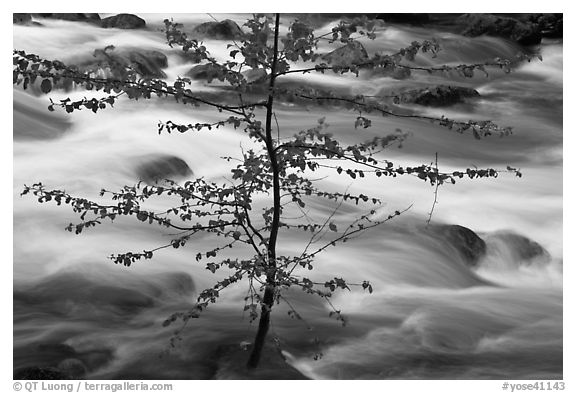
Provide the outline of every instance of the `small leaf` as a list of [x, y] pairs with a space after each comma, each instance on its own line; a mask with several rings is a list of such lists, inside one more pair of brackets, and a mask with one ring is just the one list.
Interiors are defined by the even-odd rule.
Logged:
[[44, 79], [42, 82], [40, 87], [42, 92], [45, 94], [49, 93], [52, 89], [52, 82], [48, 79]]

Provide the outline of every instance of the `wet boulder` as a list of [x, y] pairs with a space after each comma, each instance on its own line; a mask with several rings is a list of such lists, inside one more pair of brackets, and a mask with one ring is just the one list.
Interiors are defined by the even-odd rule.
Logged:
[[515, 264], [524, 266], [544, 264], [549, 263], [551, 257], [548, 251], [541, 245], [537, 242], [524, 236], [511, 232], [500, 232], [490, 236], [487, 240], [490, 242], [495, 241], [504, 245], [509, 257]]
[[15, 291], [13, 295], [15, 302], [28, 305], [28, 307], [38, 307], [46, 309], [52, 309], [57, 312], [62, 313], [74, 312], [80, 305], [89, 314], [97, 318], [96, 310], [103, 310], [112, 311], [119, 315], [126, 315], [140, 312], [145, 308], [152, 307], [154, 303], [153, 298], [142, 290], [115, 285], [106, 285], [97, 283], [76, 273], [64, 273], [52, 276], [25, 290]]
[[233, 21], [229, 19], [226, 19], [217, 23], [216, 21], [203, 23], [194, 28], [194, 32], [205, 37], [210, 38], [222, 40], [227, 40], [239, 38], [244, 34], [239, 26]]
[[466, 36], [473, 37], [484, 35], [494, 36], [504, 38], [525, 46], [536, 45], [541, 42], [542, 36], [537, 24], [530, 22], [524, 22], [514, 18], [502, 16], [498, 16], [489, 14], [466, 14], [459, 17], [458, 21], [464, 28], [462, 34]]
[[201, 64], [193, 67], [184, 75], [194, 80], [205, 80], [210, 82], [214, 79], [218, 79], [222, 74], [222, 69], [214, 64], [209, 63], [207, 64]]
[[41, 18], [62, 20], [78, 22], [96, 23], [100, 23], [100, 17], [98, 13], [40, 13], [36, 14], [33, 14]]
[[74, 358], [67, 358], [60, 362], [57, 367], [60, 371], [67, 375], [72, 379], [80, 379], [84, 377], [88, 371], [85, 365], [81, 360]]
[[22, 369], [15, 371], [14, 375], [14, 379], [19, 380], [66, 380], [71, 379], [69, 375], [55, 367], [27, 367]]
[[77, 353], [74, 348], [67, 344], [60, 342], [49, 341], [47, 342], [43, 342], [37, 345], [32, 346], [28, 348], [29, 353], [34, 353], [34, 358], [38, 366], [55, 364], [67, 358], [72, 358], [76, 357]]
[[169, 272], [156, 276], [158, 288], [154, 289], [149, 289], [148, 292], [153, 294], [156, 297], [184, 297], [188, 296], [194, 292], [195, 287], [193, 279], [188, 273], [182, 272]]
[[156, 78], [165, 78], [166, 74], [161, 70], [169, 65], [166, 55], [158, 51], [150, 50], [131, 50], [126, 52], [124, 56], [137, 71], [141, 76]]
[[537, 25], [541, 33], [543, 38], [547, 38], [556, 39], [563, 38], [563, 13], [547, 13], [545, 14], [533, 14], [529, 16], [529, 21]]
[[108, 17], [101, 20], [101, 27], [106, 28], [132, 29], [136, 29], [145, 28], [146, 24], [145, 20], [135, 15], [124, 13]]
[[322, 56], [322, 59], [333, 65], [344, 66], [355, 64], [359, 64], [368, 60], [368, 55], [366, 50], [360, 42], [354, 41], [334, 50], [329, 53]]
[[380, 66], [374, 68], [369, 71], [369, 75], [380, 77], [387, 77], [398, 80], [402, 80], [410, 78], [411, 74], [412, 74], [410, 68], [396, 67], [395, 65], [391, 64], [392, 65]]
[[32, 23], [32, 18], [31, 14], [27, 13], [13, 13], [13, 24], [22, 25], [31, 25]]
[[283, 354], [271, 344], [265, 344], [262, 353], [260, 362], [257, 368], [253, 369], [247, 369], [246, 366], [251, 350], [251, 345], [247, 342], [242, 342], [231, 344], [221, 344], [212, 356], [215, 362], [218, 366], [216, 374], [213, 379], [227, 380], [234, 379], [246, 379], [269, 380], [275, 379], [294, 380], [309, 379], [287, 362]]
[[[89, 371], [93, 371], [106, 365], [113, 359], [113, 351], [106, 348], [94, 348], [77, 351], [70, 345], [55, 341], [47, 341], [39, 344], [25, 345], [26, 357], [19, 356], [24, 347], [15, 350], [15, 363], [20, 363], [23, 367], [18, 367], [14, 375], [25, 377], [24, 379], [79, 379], [84, 378]], [[30, 365], [31, 360], [36, 364]], [[45, 377], [43, 378], [33, 378], [35, 377]]]
[[180, 178], [189, 176], [193, 174], [193, 172], [185, 161], [178, 157], [169, 155], [161, 155], [149, 160], [138, 166], [136, 172], [139, 178], [147, 183], [151, 184], [166, 179], [172, 179], [176, 177]]
[[480, 259], [486, 255], [486, 251], [487, 249], [485, 241], [478, 236], [475, 232], [463, 226], [457, 225], [445, 225], [438, 228], [439, 233], [443, 236], [445, 240], [458, 251], [464, 262], [469, 266], [474, 267], [478, 265]]
[[412, 90], [406, 92], [402, 94], [402, 102], [412, 103], [425, 106], [439, 107], [443, 107], [465, 102], [467, 99], [481, 97], [477, 90], [470, 88], [458, 86], [437, 85], [439, 86], [427, 87], [422, 89]]
[[166, 74], [162, 70], [168, 66], [168, 61], [166, 55], [158, 51], [133, 48], [122, 48], [106, 47], [108, 48], [95, 50], [92, 57], [77, 64], [82, 71], [95, 70], [107, 67], [110, 69], [111, 76], [116, 77], [122, 77], [121, 73], [126, 67], [130, 67], [135, 70], [138, 74], [145, 78], [166, 78]]
[[143, 292], [134, 289], [115, 287], [117, 286], [101, 285], [96, 284], [86, 292], [87, 300], [92, 299], [91, 304], [98, 306], [109, 306], [130, 313], [136, 313], [142, 309], [152, 307], [154, 303], [153, 299]]

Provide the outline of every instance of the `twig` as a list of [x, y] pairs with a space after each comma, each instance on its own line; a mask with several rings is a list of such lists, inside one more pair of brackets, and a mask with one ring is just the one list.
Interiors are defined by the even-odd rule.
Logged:
[[[426, 228], [430, 224], [435, 207], [437, 205], [438, 189], [440, 184], [437, 178], [436, 180], [434, 195], [434, 199], [428, 218], [426, 222]], [[436, 151], [435, 156], [435, 169], [436, 177], [438, 177], [439, 172], [438, 165], [438, 154]]]

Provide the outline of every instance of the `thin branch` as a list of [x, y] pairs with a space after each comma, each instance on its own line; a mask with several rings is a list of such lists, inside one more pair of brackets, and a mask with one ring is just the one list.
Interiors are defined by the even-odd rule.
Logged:
[[354, 230], [350, 232], [346, 232], [342, 235], [326, 244], [310, 254], [305, 255], [306, 258], [310, 258], [314, 256], [323, 251], [331, 245], [335, 245], [336, 242], [339, 242], [346, 238], [348, 238], [352, 235], [357, 233], [362, 232], [380, 225], [394, 218], [394, 217], [404, 213], [410, 209], [414, 205], [412, 204], [402, 211], [398, 211], [393, 215], [388, 216], [385, 220], [375, 222], [373, 225], [363, 226]]
[[[431, 221], [435, 206], [437, 205], [438, 190], [440, 183], [439, 181], [436, 181], [434, 195], [434, 200], [426, 223], [427, 228]], [[438, 179], [439, 170], [438, 167], [438, 154], [436, 151], [435, 156], [435, 172]]]

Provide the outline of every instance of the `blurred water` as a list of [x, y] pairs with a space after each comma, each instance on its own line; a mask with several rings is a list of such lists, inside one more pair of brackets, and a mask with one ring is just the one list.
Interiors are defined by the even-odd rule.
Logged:
[[[372, 129], [353, 131], [354, 116], [340, 110], [284, 107], [276, 111], [282, 134], [288, 136], [326, 116], [330, 131], [345, 141], [360, 141], [402, 129], [412, 134], [402, 149], [387, 150], [387, 158], [401, 165], [432, 162], [437, 151], [441, 170], [462, 169], [473, 165], [502, 168], [509, 165], [523, 169], [522, 179], [504, 175], [497, 179], [466, 181], [441, 188], [433, 221], [465, 225], [488, 239], [488, 254], [478, 270], [470, 270], [448, 242], [425, 230], [425, 221], [433, 200], [433, 189], [414, 178], [366, 179], [356, 182], [331, 176], [322, 182], [328, 189], [368, 194], [385, 200], [385, 214], [414, 205], [411, 210], [391, 224], [319, 256], [310, 277], [320, 280], [343, 276], [350, 281], [370, 280], [376, 290], [370, 295], [357, 291], [336, 295], [332, 302], [350, 318], [346, 328], [329, 319], [327, 305], [293, 290], [286, 295], [313, 328], [311, 332], [286, 316], [286, 305], [275, 308], [272, 333], [281, 338], [288, 362], [309, 378], [493, 379], [560, 379], [562, 375], [562, 44], [543, 44], [543, 62], [525, 64], [508, 76], [498, 72], [469, 80], [455, 78], [451, 81], [478, 89], [483, 96], [475, 105], [458, 105], [446, 110], [427, 109], [425, 113], [463, 119], [490, 119], [515, 128], [513, 137], [477, 140], [420, 121], [374, 117]], [[90, 378], [212, 378], [222, 366], [213, 351], [220, 346], [251, 340], [256, 328], [241, 316], [245, 286], [231, 289], [217, 305], [199, 319], [191, 321], [178, 348], [158, 361], [157, 356], [166, 349], [171, 331], [160, 324], [171, 312], [180, 311], [194, 301], [197, 291], [212, 285], [216, 277], [193, 260], [197, 251], [207, 251], [215, 239], [203, 238], [183, 249], [158, 253], [153, 260], [127, 268], [112, 265], [106, 258], [109, 254], [158, 246], [166, 242], [171, 232], [123, 219], [75, 237], [62, 229], [76, 217], [65, 208], [37, 203], [33, 197], [18, 197], [23, 185], [38, 182], [94, 199], [101, 188], [113, 189], [138, 182], [137, 168], [154, 154], [170, 154], [185, 160], [196, 175], [218, 180], [227, 175], [231, 165], [218, 157], [238, 154], [240, 146], [250, 146], [248, 139], [229, 128], [197, 134], [157, 135], [158, 120], [191, 123], [217, 120], [219, 114], [207, 109], [191, 109], [169, 102], [120, 100], [113, 110], [68, 114], [46, 111], [47, 99], [14, 88], [14, 367], [53, 366], [68, 358], [80, 359]], [[72, 22], [41, 20], [45, 27], [14, 26], [14, 48], [69, 62], [90, 58], [92, 50], [110, 45], [161, 50], [169, 57], [168, 80], [183, 74], [191, 65], [166, 45], [158, 28], [164, 15], [143, 15], [150, 27], [142, 31], [107, 29]], [[505, 40], [481, 37], [472, 39], [420, 28], [390, 27], [366, 45], [368, 52], [392, 50], [436, 33], [444, 48], [436, 62], [455, 64], [515, 55], [519, 48]], [[403, 82], [384, 77], [362, 78], [310, 75], [314, 83], [371, 94], [401, 86], [451, 82], [445, 77], [420, 75]], [[521, 264], [514, 259], [515, 244], [499, 240], [494, 231], [510, 230], [540, 243], [551, 255], [543, 263]], [[282, 231], [278, 251], [288, 253], [300, 252], [308, 240], [301, 234]], [[344, 207], [336, 219], [343, 224], [362, 211], [352, 204]], [[206, 40], [211, 52], [221, 58], [228, 52], [221, 42]], [[311, 217], [331, 212], [329, 205], [309, 204]], [[208, 16], [173, 16], [190, 24], [209, 20]], [[56, 92], [51, 97], [84, 96], [84, 91]], [[311, 359], [318, 350], [324, 354], [320, 361]], [[243, 15], [229, 15], [240, 22]]]

